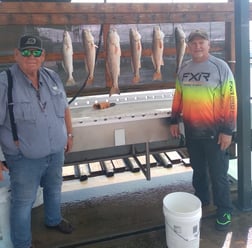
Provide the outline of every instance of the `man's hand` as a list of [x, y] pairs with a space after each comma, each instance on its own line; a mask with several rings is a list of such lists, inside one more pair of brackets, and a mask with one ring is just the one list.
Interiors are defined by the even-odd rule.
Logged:
[[180, 136], [179, 124], [174, 124], [170, 125], [170, 132], [172, 136], [172, 137], [179, 138]]
[[3, 171], [8, 171], [7, 167], [4, 165], [2, 161], [0, 161], [0, 181], [4, 179], [3, 176]]
[[232, 141], [232, 137], [231, 135], [227, 135], [223, 133], [220, 133], [218, 139], [218, 144], [220, 144], [221, 151], [222, 150], [226, 150], [230, 145]]
[[70, 152], [72, 150], [73, 144], [73, 136], [69, 137], [68, 138], [67, 143], [65, 147], [65, 153]]

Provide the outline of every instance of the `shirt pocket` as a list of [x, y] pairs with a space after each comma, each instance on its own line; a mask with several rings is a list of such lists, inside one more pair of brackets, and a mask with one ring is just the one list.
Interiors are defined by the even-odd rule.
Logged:
[[24, 101], [22, 102], [15, 102], [14, 105], [13, 109], [14, 117], [17, 122], [21, 121], [22, 122], [30, 122], [35, 123], [35, 119], [36, 121], [34, 110], [32, 105], [31, 102]]
[[64, 94], [60, 91], [57, 91], [55, 90], [51, 92], [52, 96], [52, 100], [55, 112], [57, 117], [62, 118], [66, 117], [65, 116], [65, 108], [66, 106]]

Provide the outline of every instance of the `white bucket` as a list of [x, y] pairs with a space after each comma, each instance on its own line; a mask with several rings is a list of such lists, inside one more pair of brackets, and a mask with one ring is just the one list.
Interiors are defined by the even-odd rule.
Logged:
[[0, 190], [0, 248], [12, 248], [13, 246], [10, 237], [10, 224], [9, 215], [10, 201], [9, 197], [10, 197], [9, 191], [9, 187], [1, 187]]
[[163, 211], [165, 218], [166, 241], [168, 248], [199, 248], [200, 236], [200, 221], [202, 214], [201, 205], [201, 201], [195, 196], [189, 193], [183, 192], [176, 192], [168, 194], [164, 197], [163, 202]]

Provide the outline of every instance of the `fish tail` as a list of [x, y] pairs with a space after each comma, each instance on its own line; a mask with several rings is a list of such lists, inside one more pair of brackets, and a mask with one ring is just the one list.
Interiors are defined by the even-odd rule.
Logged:
[[87, 80], [87, 84], [89, 85], [93, 84], [94, 78], [93, 76], [89, 76]]
[[73, 77], [72, 77], [68, 78], [68, 80], [66, 82], [66, 86], [69, 86], [77, 84], [76, 83]]
[[117, 87], [112, 87], [110, 90], [110, 95], [109, 93], [110, 96], [114, 94], [120, 94], [120, 89]]
[[153, 80], [162, 80], [162, 76], [161, 72], [155, 72], [153, 75]]
[[132, 82], [133, 83], [139, 83], [140, 79], [140, 76], [134, 76]]

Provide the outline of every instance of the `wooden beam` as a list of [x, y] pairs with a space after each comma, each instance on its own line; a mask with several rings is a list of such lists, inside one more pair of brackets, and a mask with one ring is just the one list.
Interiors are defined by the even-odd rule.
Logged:
[[164, 4], [134, 4], [130, 3], [120, 4], [112, 4], [62, 3], [45, 3], [25, 2], [5, 3], [0, 3], [0, 21], [1, 25], [66, 25], [93, 24], [129, 24], [133, 23], [137, 24], [144, 23], [166, 23], [205, 22], [229, 22], [233, 20], [234, 16], [233, 14], [234, 10], [233, 3], [215, 3], [179, 4], [174, 4], [170, 3]]
[[107, 4], [99, 3], [57, 3], [45, 2], [41, 3], [37, 2], [18, 2], [10, 3], [4, 2], [0, 4], [0, 13], [5, 14], [9, 14], [13, 13], [16, 14], [21, 13], [25, 14], [36, 13], [48, 14], [59, 13], [65, 14], [66, 13], [84, 13], [88, 14], [93, 13], [103, 13], [107, 14], [118, 13], [133, 13], [131, 12], [140, 13], [173, 13], [178, 12], [182, 13], [195, 12], [233, 12], [234, 8], [232, 3], [202, 3], [192, 4], [160, 3], [141, 4], [133, 3], [105, 3]]
[[[46, 61], [62, 61], [63, 58], [61, 53], [50, 53], [46, 54]], [[1, 56], [0, 57], [0, 64], [3, 64], [14, 63], [14, 56], [12, 55], [5, 55]], [[74, 62], [75, 61], [84, 61], [85, 56], [84, 52], [75, 52], [73, 55]], [[166, 56], [174, 55], [175, 57], [176, 51], [175, 47], [171, 47], [169, 48], [165, 48], [164, 51], [164, 56]], [[152, 52], [150, 48], [146, 48], [148, 49], [143, 49], [142, 53], [142, 57], [150, 57]], [[219, 46], [212, 46], [211, 48], [211, 52], [216, 52], [221, 51], [224, 49]], [[122, 50], [122, 57], [131, 57], [131, 52], [128, 50]], [[105, 51], [101, 51], [99, 54], [98, 58], [101, 59], [105, 59], [106, 53], [105, 55]]]

